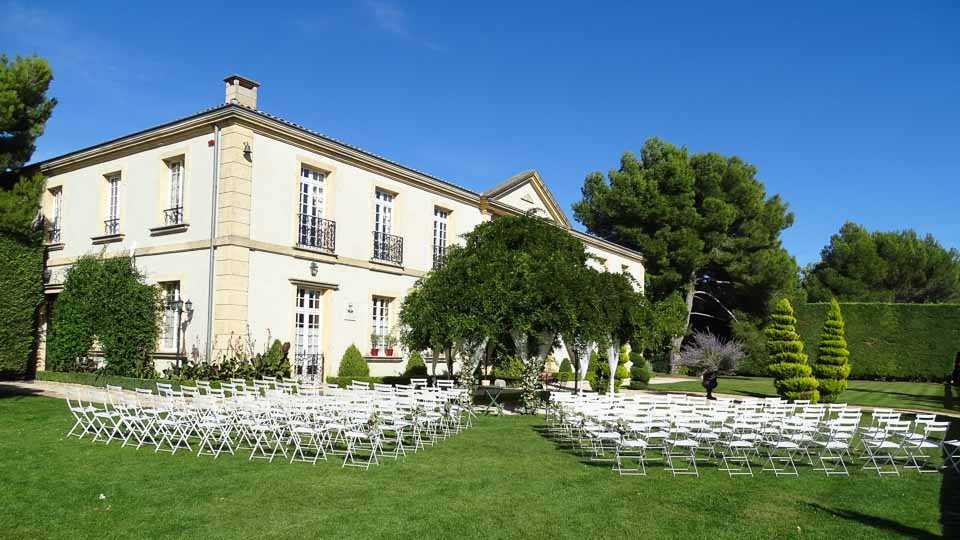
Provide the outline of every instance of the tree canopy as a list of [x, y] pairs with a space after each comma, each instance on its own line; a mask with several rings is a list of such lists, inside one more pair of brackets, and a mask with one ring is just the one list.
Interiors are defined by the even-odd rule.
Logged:
[[810, 301], [826, 302], [835, 297], [840, 301], [924, 303], [960, 302], [960, 250], [945, 248], [930, 235], [922, 237], [912, 230], [883, 232], [866, 230], [863, 226], [847, 221], [821, 252], [821, 260], [806, 269], [803, 284]]
[[727, 157], [714, 152], [694, 154], [656, 138], [651, 138], [642, 146], [640, 158], [629, 152], [622, 156], [619, 169], [610, 171], [606, 178], [599, 171], [587, 175], [582, 190], [583, 199], [573, 205], [575, 216], [593, 234], [639, 251], [644, 254], [648, 280], [647, 293], [655, 300], [664, 299], [679, 291], [685, 295], [688, 315], [728, 322], [736, 309], [758, 318], [765, 315], [771, 299], [775, 294], [797, 288], [797, 264], [781, 245], [780, 233], [792, 224], [794, 218], [778, 195], [768, 196], [754, 166], [737, 157]]
[[0, 378], [20, 378], [27, 372], [34, 346], [35, 312], [43, 300], [42, 270], [43, 264], [42, 230], [36, 222], [45, 180], [39, 172], [25, 170], [24, 165], [32, 157], [36, 139], [42, 132], [56, 102], [45, 95], [53, 76], [46, 61], [37, 57], [16, 58], [12, 63], [5, 55], [0, 55], [0, 261], [0, 290], [4, 291], [5, 299], [0, 308], [0, 318], [4, 323], [0, 330]]
[[47, 61], [37, 56], [17, 57], [12, 62], [5, 54], [0, 54], [0, 186], [9, 187], [19, 175], [19, 169], [29, 161], [35, 149], [35, 141], [42, 133], [56, 103], [56, 99], [47, 97], [46, 93], [52, 78], [52, 71]]

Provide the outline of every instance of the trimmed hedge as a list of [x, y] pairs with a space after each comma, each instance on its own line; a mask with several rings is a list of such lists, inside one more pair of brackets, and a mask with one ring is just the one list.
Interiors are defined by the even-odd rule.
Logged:
[[[118, 386], [128, 390], [134, 390], [138, 388], [145, 388], [156, 392], [156, 382], [171, 384], [174, 389], [179, 389], [181, 385], [195, 386], [196, 381], [190, 380], [176, 381], [165, 379], [148, 379], [117, 376], [91, 372], [71, 372], [37, 371], [35, 379], [43, 381], [85, 385], [97, 387], [104, 387], [108, 385]], [[219, 381], [210, 381], [211, 387], [219, 388]]]
[[41, 245], [28, 235], [21, 235], [0, 229], [0, 291], [4, 291], [0, 305], [0, 380], [23, 379], [29, 370], [34, 351], [36, 310], [43, 300], [43, 253]]
[[406, 385], [410, 384], [411, 377], [405, 376], [385, 376], [381, 377], [371, 376], [327, 376], [326, 382], [332, 384], [337, 384], [340, 388], [345, 388], [353, 382], [359, 382], [371, 384], [385, 384], [394, 385], [399, 384]]
[[[926, 381], [945, 381], [952, 370], [955, 355], [960, 349], [960, 304], [841, 303], [851, 366], [850, 379], [866, 379]], [[811, 356], [811, 363], [815, 363], [822, 329], [830, 303], [812, 303], [798, 306], [796, 310], [797, 330]]]

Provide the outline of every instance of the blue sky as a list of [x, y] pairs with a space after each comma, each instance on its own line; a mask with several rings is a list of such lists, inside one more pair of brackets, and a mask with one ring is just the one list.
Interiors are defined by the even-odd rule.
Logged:
[[638, 150], [646, 138], [655, 135], [690, 149], [735, 154], [755, 164], [770, 193], [780, 193], [796, 214], [796, 224], [782, 235], [786, 246], [802, 264], [812, 261], [846, 219], [876, 230], [911, 228], [935, 235], [943, 244], [960, 248], [960, 4], [953, 2], [807, 2], [794, 4], [719, 2], [704, 3], [414, 2], [387, 1], [280, 3], [165, 2], [138, 9], [136, 3], [0, 1], [0, 52], [41, 54], [52, 61], [56, 79], [51, 90], [60, 102], [34, 157], [43, 159], [166, 121], [222, 102], [224, 76], [235, 71], [262, 82], [259, 105], [262, 109], [430, 173], [481, 190], [525, 168], [537, 168], [569, 214], [587, 172], [615, 168], [624, 150]]

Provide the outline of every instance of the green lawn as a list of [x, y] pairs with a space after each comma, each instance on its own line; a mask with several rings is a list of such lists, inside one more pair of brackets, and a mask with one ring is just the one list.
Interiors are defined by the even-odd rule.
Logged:
[[9, 539], [208, 538], [367, 538], [520, 538], [569, 539], [608, 538], [745, 539], [840, 538], [844, 539], [941, 538], [940, 508], [960, 508], [960, 476], [933, 474], [883, 478], [857, 470], [850, 478], [826, 477], [805, 467], [798, 478], [757, 477], [732, 479], [709, 467], [700, 478], [672, 478], [657, 465], [648, 477], [619, 477], [605, 466], [592, 465], [540, 435], [541, 418], [529, 416], [481, 418], [474, 428], [421, 453], [367, 471], [342, 469], [333, 463], [303, 464], [248, 462], [245, 456], [226, 456], [216, 460], [184, 453], [174, 456], [62, 437], [71, 424], [64, 402], [46, 397], [0, 397], [0, 537]]
[[[938, 412], [960, 412], [960, 399], [956, 399], [951, 403], [945, 402], [944, 385], [937, 383], [870, 381], [849, 381], [848, 390], [841, 395], [840, 401], [852, 404], [877, 407], [887, 407], [913, 409], [925, 409]], [[716, 393], [756, 396], [761, 397], [776, 396], [772, 378], [731, 376], [720, 378]], [[695, 392], [705, 392], [698, 379], [693, 378], [688, 381], [674, 383], [649, 385], [651, 390]]]

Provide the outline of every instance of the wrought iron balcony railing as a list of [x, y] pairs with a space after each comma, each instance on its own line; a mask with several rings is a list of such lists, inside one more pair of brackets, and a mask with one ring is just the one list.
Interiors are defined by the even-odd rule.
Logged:
[[324, 370], [324, 359], [322, 353], [296, 353], [294, 356], [294, 365], [293, 367], [294, 375], [301, 378], [305, 382], [318, 382]]
[[119, 218], [109, 219], [104, 221], [104, 230], [105, 234], [109, 235], [113, 235], [118, 234], [119, 230]]
[[336, 245], [336, 222], [302, 213], [299, 216], [299, 225], [298, 246], [333, 253]]
[[403, 265], [403, 238], [395, 235], [373, 231], [373, 259], [379, 261], [387, 262], [399, 265]]
[[432, 268], [435, 270], [441, 267], [447, 255], [447, 246], [435, 245], [433, 247], [433, 261]]
[[61, 241], [61, 230], [59, 227], [55, 227], [48, 230], [48, 243], [53, 244], [59, 244]]
[[165, 225], [177, 225], [183, 223], [183, 209], [182, 205], [177, 207], [169, 208], [164, 210], [164, 217]]

